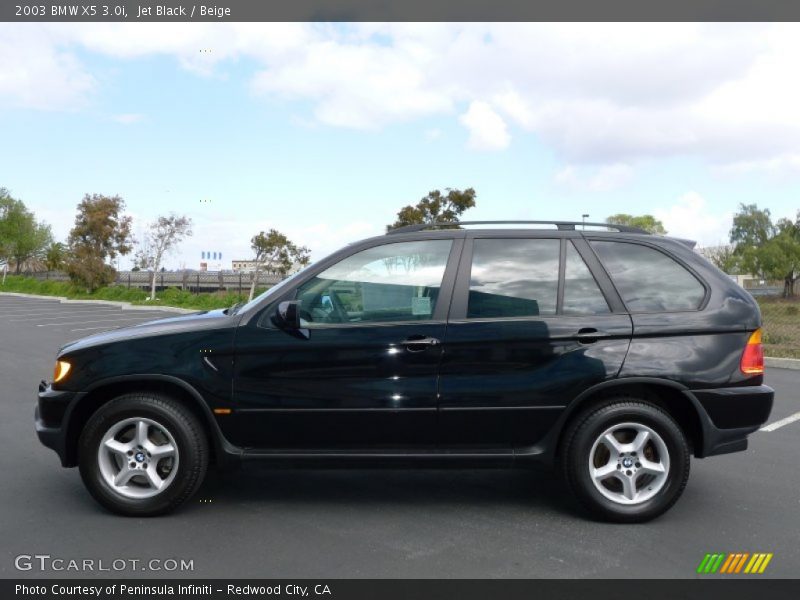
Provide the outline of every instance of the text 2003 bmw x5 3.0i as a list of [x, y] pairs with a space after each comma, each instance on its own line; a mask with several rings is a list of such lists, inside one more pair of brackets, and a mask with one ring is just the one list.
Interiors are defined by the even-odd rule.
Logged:
[[663, 513], [678, 499], [688, 480], [691, 454], [699, 458], [747, 449], [747, 436], [768, 419], [774, 392], [764, 384], [760, 310], [751, 296], [691, 248], [691, 243], [620, 226], [582, 229], [569, 222], [529, 223], [502, 227], [489, 223], [407, 227], [348, 246], [287, 279], [245, 305], [165, 319], [97, 334], [64, 346], [58, 353], [53, 382], [40, 384], [35, 424], [40, 440], [59, 454], [63, 467], [78, 466], [87, 489], [107, 509], [127, 515], [156, 515], [176, 508], [198, 489], [210, 464], [223, 468], [248, 459], [298, 466], [523, 466], [539, 463], [556, 466], [576, 497], [598, 517], [621, 522], [645, 521]]

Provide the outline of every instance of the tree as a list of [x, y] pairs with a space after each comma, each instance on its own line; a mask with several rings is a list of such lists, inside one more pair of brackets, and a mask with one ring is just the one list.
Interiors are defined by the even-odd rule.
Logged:
[[60, 242], [53, 242], [45, 249], [45, 263], [48, 271], [56, 271], [62, 269], [66, 262], [66, 248], [64, 244]]
[[765, 279], [778, 279], [784, 282], [784, 297], [794, 297], [794, 285], [800, 275], [800, 210], [795, 221], [788, 219], [782, 219], [773, 224], [769, 209], [758, 209], [756, 204], [741, 204], [734, 218], [730, 236], [731, 243], [735, 245], [733, 254], [737, 264], [742, 271], [755, 274]]
[[136, 254], [135, 262], [137, 266], [151, 271], [151, 290], [150, 299], [155, 300], [156, 274], [160, 267], [163, 271], [162, 262], [163, 258], [173, 250], [184, 238], [192, 235], [192, 222], [190, 218], [172, 213], [168, 216], [159, 216], [156, 221], [152, 222], [139, 249]]
[[734, 247], [731, 245], [720, 245], [718, 246], [702, 248], [700, 252], [719, 269], [725, 272], [729, 272], [736, 269], [737, 263], [734, 253]]
[[68, 239], [70, 258], [67, 264], [67, 272], [73, 281], [86, 287], [90, 292], [100, 286], [109, 284], [114, 280], [115, 270], [107, 261], [112, 261], [118, 255], [126, 255], [131, 251], [133, 241], [131, 233], [131, 217], [123, 215], [125, 203], [119, 196], [106, 196], [98, 194], [86, 194], [78, 206], [78, 213]]
[[776, 229], [772, 222], [769, 209], [759, 210], [756, 204], [740, 204], [738, 213], [734, 216], [732, 229], [730, 231], [730, 242], [741, 252], [744, 248], [762, 246], [773, 237]]
[[37, 221], [34, 214], [28, 210], [23, 202], [12, 197], [5, 188], [0, 188], [0, 257], [6, 261], [15, 263], [15, 272], [19, 274], [23, 266], [33, 259], [39, 259], [43, 258], [45, 248], [52, 242], [52, 234], [49, 225]]
[[417, 224], [431, 224], [437, 222], [456, 222], [461, 215], [468, 209], [474, 207], [476, 203], [476, 191], [472, 188], [461, 190], [446, 188], [447, 195], [443, 195], [441, 191], [435, 190], [430, 192], [415, 205], [404, 206], [397, 214], [397, 219], [394, 224], [387, 225], [387, 231], [408, 225]]
[[624, 213], [620, 213], [608, 217], [605, 222], [609, 224], [613, 224], [637, 227], [654, 234], [665, 235], [667, 232], [662, 222], [649, 214], [636, 216]]
[[270, 229], [268, 233], [262, 231], [251, 238], [251, 247], [254, 253], [255, 268], [252, 276], [249, 300], [253, 299], [258, 279], [258, 275], [261, 268], [283, 275], [286, 275], [295, 263], [304, 266], [310, 261], [309, 250], [303, 246], [298, 247], [288, 239], [285, 235], [274, 229]]

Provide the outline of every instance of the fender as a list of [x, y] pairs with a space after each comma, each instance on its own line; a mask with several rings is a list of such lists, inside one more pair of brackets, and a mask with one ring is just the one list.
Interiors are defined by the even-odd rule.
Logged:
[[549, 432], [534, 446], [515, 449], [515, 456], [521, 460], [529, 458], [551, 465], [555, 462], [559, 439], [564, 427], [573, 414], [584, 405], [588, 398], [600, 392], [626, 387], [632, 385], [647, 385], [665, 387], [669, 387], [678, 391], [683, 395], [688, 398], [699, 418], [702, 430], [703, 440], [708, 440], [713, 434], [713, 427], [705, 410], [698, 400], [686, 386], [671, 380], [649, 377], [626, 377], [612, 379], [599, 383], [583, 391], [565, 406], [561, 414]]
[[189, 383], [175, 376], [160, 374], [141, 373], [110, 377], [94, 382], [84, 391], [76, 395], [76, 401], [72, 402], [65, 412], [64, 420], [67, 424], [67, 438], [69, 439], [73, 422], [72, 415], [85, 399], [98, 389], [121, 383], [132, 382], [163, 382], [175, 385], [184, 390], [194, 400], [194, 404], [199, 406], [205, 422], [212, 433], [210, 442], [214, 447], [218, 465], [224, 468], [229, 468], [234, 466], [238, 463], [242, 453], [241, 448], [233, 445], [226, 439], [203, 396]]

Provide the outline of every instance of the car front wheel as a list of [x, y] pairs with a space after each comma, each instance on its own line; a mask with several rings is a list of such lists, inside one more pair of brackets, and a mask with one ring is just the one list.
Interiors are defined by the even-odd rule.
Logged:
[[657, 406], [631, 398], [612, 399], [581, 414], [568, 426], [561, 451], [562, 474], [576, 497], [593, 513], [603, 519], [618, 522], [642, 522], [652, 519], [668, 510], [679, 498], [688, 480], [690, 464], [689, 448], [683, 432], [670, 415]]
[[98, 502], [113, 512], [131, 516], [153, 516], [171, 511], [192, 496], [202, 483], [208, 464], [208, 443], [201, 424], [193, 413], [180, 403], [158, 393], [143, 392], [123, 395], [108, 402], [92, 415], [79, 440], [79, 467], [84, 484]]

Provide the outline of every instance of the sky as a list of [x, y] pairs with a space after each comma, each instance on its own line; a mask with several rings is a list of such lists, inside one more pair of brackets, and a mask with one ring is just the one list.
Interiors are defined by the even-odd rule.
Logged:
[[463, 217], [478, 220], [522, 219], [602, 221], [614, 213], [652, 214], [663, 221], [670, 234], [713, 245], [726, 242], [732, 216], [741, 202], [769, 208], [775, 218], [795, 216], [800, 206], [800, 24], [482, 24], [0, 23], [0, 182], [65, 240], [75, 219], [75, 208], [86, 192], [122, 196], [140, 239], [148, 222], [171, 211], [193, 218], [193, 233], [166, 262], [167, 268], [199, 268], [202, 250], [222, 252], [224, 269], [234, 259], [250, 259], [249, 239], [261, 230], [276, 228], [320, 258], [347, 243], [383, 232], [399, 210], [435, 189], [474, 187], [478, 204]]

